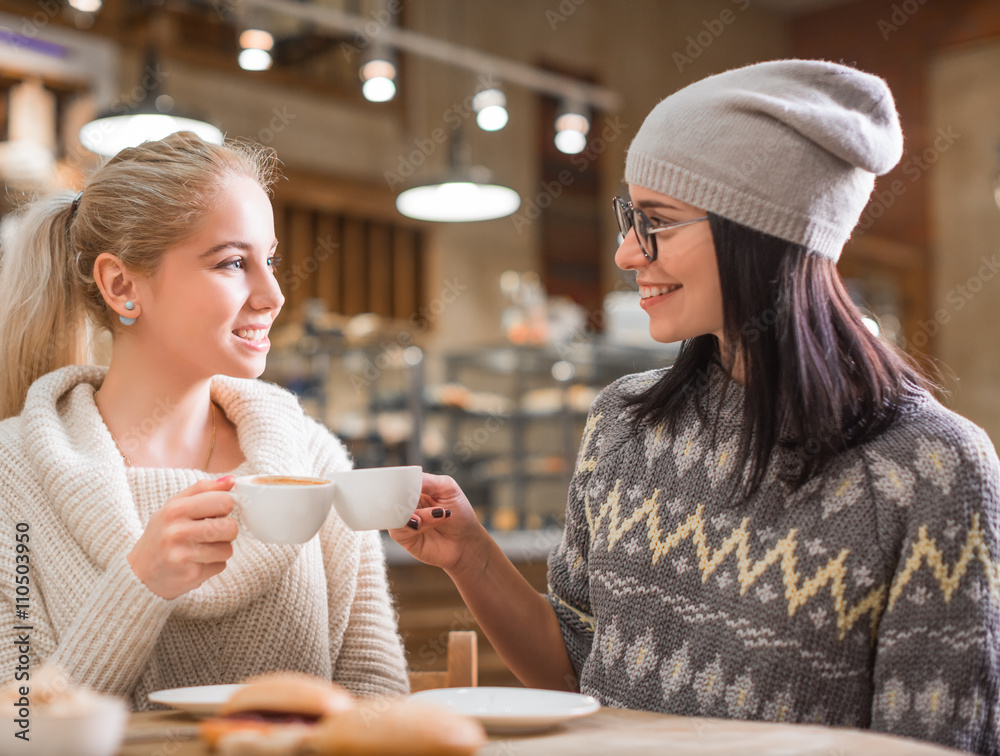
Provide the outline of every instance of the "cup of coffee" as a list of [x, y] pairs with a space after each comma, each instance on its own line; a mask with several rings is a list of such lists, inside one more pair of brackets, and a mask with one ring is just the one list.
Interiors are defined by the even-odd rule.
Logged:
[[422, 470], [420, 466], [402, 466], [398, 467], [366, 468], [335, 473], [330, 476], [334, 485], [333, 506], [346, 525], [353, 530], [378, 530], [404, 527], [418, 506], [422, 481]]
[[310, 477], [275, 475], [250, 475], [237, 478], [232, 493], [240, 508], [243, 524], [254, 537], [263, 542], [282, 544], [306, 543], [319, 531], [331, 508], [335, 487], [333, 482], [327, 479]]

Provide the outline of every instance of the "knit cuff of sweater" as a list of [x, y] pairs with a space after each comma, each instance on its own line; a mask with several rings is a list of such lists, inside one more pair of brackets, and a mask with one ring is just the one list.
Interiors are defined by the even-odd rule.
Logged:
[[172, 609], [174, 602], [163, 599], [152, 592], [136, 576], [128, 562], [126, 553], [114, 558], [92, 592], [84, 601], [67, 632], [62, 636], [52, 659], [65, 668], [74, 680], [102, 692], [126, 696], [137, 681]]

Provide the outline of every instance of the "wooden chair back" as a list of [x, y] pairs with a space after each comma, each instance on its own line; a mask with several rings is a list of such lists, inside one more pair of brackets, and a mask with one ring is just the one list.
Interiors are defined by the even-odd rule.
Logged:
[[474, 687], [478, 685], [478, 652], [477, 637], [475, 631], [449, 631], [447, 643], [447, 668], [443, 671], [410, 671], [409, 676], [411, 692], [436, 688], [459, 687]]

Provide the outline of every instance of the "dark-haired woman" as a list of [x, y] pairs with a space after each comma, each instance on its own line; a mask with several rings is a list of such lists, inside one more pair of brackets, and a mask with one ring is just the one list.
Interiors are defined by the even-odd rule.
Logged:
[[614, 202], [624, 240], [615, 257], [620, 268], [635, 271], [654, 339], [684, 344], [672, 368], [624, 377], [600, 394], [587, 421], [569, 496], [564, 536], [550, 558], [548, 595], [535, 594], [479, 524], [466, 498], [450, 478], [426, 475], [421, 505], [409, 526], [392, 535], [417, 558], [446, 569], [503, 659], [526, 685], [581, 690], [610, 705], [692, 715], [864, 727], [983, 753], [999, 750], [1000, 608], [998, 561], [1000, 463], [984, 431], [935, 402], [919, 373], [865, 328], [834, 267], [875, 183], [902, 155], [902, 137], [890, 90], [875, 76], [828, 62], [791, 60], [757, 64], [699, 81], [662, 101], [646, 119], [629, 150], [625, 171], [632, 201]]

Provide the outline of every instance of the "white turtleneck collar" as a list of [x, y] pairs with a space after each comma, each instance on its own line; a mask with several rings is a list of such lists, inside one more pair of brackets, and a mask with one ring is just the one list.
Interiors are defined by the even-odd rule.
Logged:
[[[144, 467], [127, 470], [93, 399], [104, 379], [106, 368], [91, 366], [71, 366], [53, 372], [36, 381], [29, 391], [21, 417], [25, 451], [52, 506], [76, 542], [103, 571], [114, 557], [129, 551], [143, 532], [140, 510], [154, 511], [164, 502], [146, 502], [139, 508], [132, 494], [144, 489], [143, 476], [151, 478], [147, 489], [156, 488], [151, 481], [168, 473], [179, 479], [189, 475], [189, 485], [208, 476], [202, 471], [169, 471]], [[304, 414], [294, 395], [262, 381], [217, 377], [212, 380], [211, 395], [235, 426], [246, 461], [239, 471], [254, 474], [309, 474], [302, 461], [308, 458], [304, 448]], [[241, 532], [234, 545], [234, 553], [224, 572], [176, 600], [175, 615], [203, 618], [230, 613], [273, 587], [304, 547], [264, 544]]]

